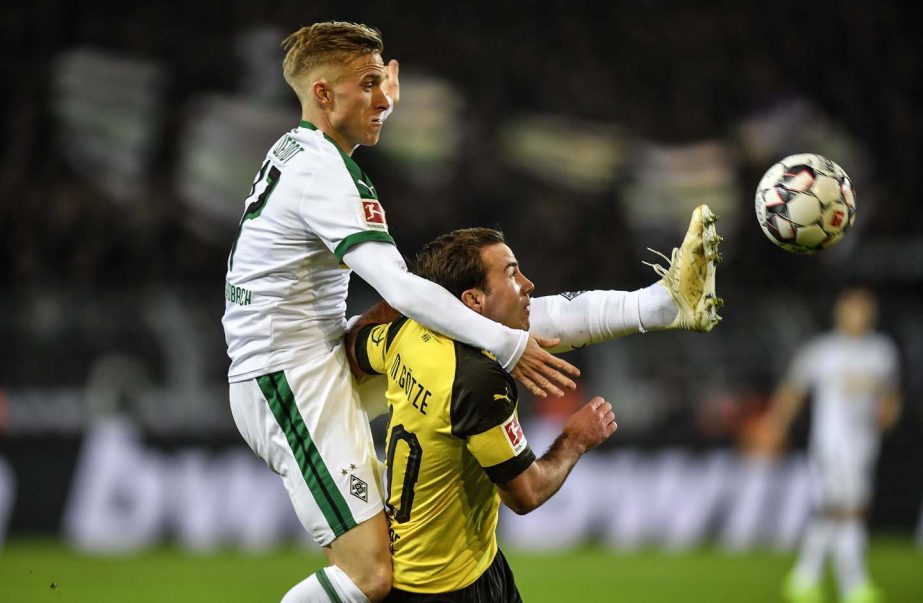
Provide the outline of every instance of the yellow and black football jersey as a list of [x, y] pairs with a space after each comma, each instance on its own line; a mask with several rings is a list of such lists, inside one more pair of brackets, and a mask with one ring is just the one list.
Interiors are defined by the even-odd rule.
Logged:
[[420, 593], [443, 593], [460, 589], [474, 582], [489, 566], [497, 553], [496, 528], [500, 498], [492, 482], [508, 482], [527, 468], [535, 459], [518, 422], [515, 382], [491, 354], [444, 337], [403, 316], [392, 323], [362, 328], [356, 343], [358, 362], [364, 372], [385, 374], [388, 380], [387, 399], [390, 411], [386, 449], [387, 483], [386, 502], [394, 566], [393, 585], [401, 590]]

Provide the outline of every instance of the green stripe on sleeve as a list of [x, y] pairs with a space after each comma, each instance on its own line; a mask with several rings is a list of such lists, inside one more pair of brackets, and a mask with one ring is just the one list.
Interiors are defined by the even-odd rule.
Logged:
[[257, 378], [257, 382], [289, 444], [306, 483], [332, 531], [338, 537], [357, 525], [345, 500], [335, 484], [319, 453], [301, 416], [293, 395], [282, 371]]
[[362, 231], [350, 235], [345, 238], [339, 243], [334, 251], [334, 255], [337, 257], [338, 261], [342, 263], [344, 255], [354, 246], [361, 243], [372, 241], [379, 241], [394, 244], [394, 241], [388, 232], [372, 231]]
[[317, 577], [319, 582], [330, 599], [332, 603], [342, 603], [342, 601], [324, 570], [325, 569], [320, 569], [315, 574]]

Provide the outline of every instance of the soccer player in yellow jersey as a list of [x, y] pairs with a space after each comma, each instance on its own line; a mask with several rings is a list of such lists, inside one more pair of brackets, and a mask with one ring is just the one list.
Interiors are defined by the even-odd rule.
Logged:
[[[355, 325], [348, 340], [357, 369], [368, 375], [387, 375], [390, 418], [386, 449], [386, 503], [394, 568], [392, 593], [385, 601], [521, 601], [511, 571], [498, 547], [495, 532], [500, 501], [522, 515], [540, 506], [558, 490], [581, 455], [604, 441], [617, 428], [610, 403], [596, 396], [567, 420], [560, 436], [540, 460], [533, 454], [517, 418], [517, 389], [514, 381], [489, 352], [455, 341], [403, 316], [385, 324], [375, 324], [374, 312]], [[483, 228], [457, 230], [426, 245], [417, 258], [416, 273], [445, 287], [471, 309], [510, 328], [529, 329], [530, 295], [535, 286], [520, 272], [518, 262], [499, 231]]]

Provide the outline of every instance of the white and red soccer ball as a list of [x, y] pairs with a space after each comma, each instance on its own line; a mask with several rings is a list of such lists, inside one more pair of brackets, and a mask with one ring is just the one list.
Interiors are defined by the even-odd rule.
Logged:
[[772, 166], [761, 179], [757, 188], [755, 199], [756, 214], [762, 230], [771, 241], [786, 251], [803, 254], [812, 254], [836, 244], [845, 234], [855, 221], [856, 211], [855, 194], [849, 177], [839, 165], [818, 154], [804, 153], [786, 157]]

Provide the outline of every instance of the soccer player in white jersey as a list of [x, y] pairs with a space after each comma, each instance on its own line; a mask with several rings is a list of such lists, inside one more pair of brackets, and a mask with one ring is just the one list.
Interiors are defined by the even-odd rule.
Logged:
[[536, 395], [560, 394], [580, 371], [543, 348], [568, 349], [638, 331], [675, 328], [708, 331], [718, 322], [714, 280], [718, 241], [713, 216], [706, 205], [696, 209], [683, 245], [675, 250], [667, 268], [657, 267], [661, 282], [634, 292], [602, 291], [532, 300], [533, 331], [547, 338], [508, 328], [475, 313], [438, 285], [409, 273], [388, 232], [385, 213], [373, 183], [350, 156], [357, 147], [376, 145], [386, 117], [399, 94], [397, 61], [383, 62], [381, 34], [365, 25], [331, 22], [304, 27], [285, 39], [284, 75], [302, 103], [302, 122], [272, 145], [253, 183], [228, 260], [223, 324], [231, 363], [229, 373], [231, 410], [238, 428], [254, 452], [281, 476], [302, 524], [325, 550], [330, 564], [291, 588], [282, 601], [375, 601], [385, 597], [391, 586], [391, 562], [376, 458], [366, 412], [360, 400], [344, 351], [346, 295], [350, 271], [355, 271], [401, 313], [453, 339], [488, 350], [518, 380]]
[[871, 584], [866, 569], [865, 552], [867, 536], [864, 520], [871, 495], [881, 432], [891, 427], [897, 420], [900, 410], [898, 353], [891, 339], [872, 330], [876, 316], [876, 301], [866, 289], [848, 289], [838, 297], [835, 307], [835, 330], [811, 340], [796, 354], [785, 377], [774, 396], [766, 418], [766, 426], [779, 442], [809, 393], [813, 395], [813, 409], [809, 442], [809, 456], [815, 493], [815, 513], [806, 529], [796, 565], [786, 581], [784, 592], [786, 599], [794, 603], [812, 603], [822, 601], [821, 581], [826, 557], [832, 556], [841, 600], [850, 603], [869, 603], [881, 601], [881, 593]]

